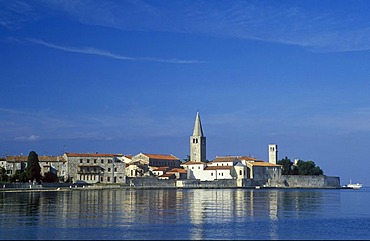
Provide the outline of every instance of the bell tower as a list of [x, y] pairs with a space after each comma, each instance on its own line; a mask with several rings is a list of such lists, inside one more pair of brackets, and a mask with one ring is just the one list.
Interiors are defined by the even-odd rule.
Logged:
[[277, 152], [278, 154], [277, 145], [275, 144], [269, 144], [269, 163], [276, 164], [277, 162]]
[[199, 162], [205, 162], [206, 160], [206, 138], [203, 134], [203, 132], [200, 117], [199, 112], [197, 112], [192, 136], [190, 138], [190, 161]]

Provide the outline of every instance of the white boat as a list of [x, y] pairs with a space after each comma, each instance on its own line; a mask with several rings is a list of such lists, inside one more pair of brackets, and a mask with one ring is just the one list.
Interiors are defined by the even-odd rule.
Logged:
[[349, 184], [347, 184], [348, 189], [349, 188], [358, 189], [362, 188], [362, 184], [358, 183], [352, 184], [351, 179]]

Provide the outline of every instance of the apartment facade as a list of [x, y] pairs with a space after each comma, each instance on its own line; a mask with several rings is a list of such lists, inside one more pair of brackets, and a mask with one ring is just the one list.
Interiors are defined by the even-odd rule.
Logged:
[[88, 183], [118, 183], [123, 184], [126, 182], [125, 171], [126, 164], [123, 162], [124, 156], [121, 154], [106, 154], [96, 153], [92, 154], [88, 153], [65, 153], [64, 157], [67, 163], [67, 173], [66, 177], [67, 181], [71, 182], [75, 182], [80, 181]]

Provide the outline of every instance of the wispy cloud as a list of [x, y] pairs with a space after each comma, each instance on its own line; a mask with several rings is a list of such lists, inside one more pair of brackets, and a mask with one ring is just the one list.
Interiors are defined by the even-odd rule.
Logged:
[[11, 30], [15, 30], [20, 28], [26, 23], [31, 22], [29, 21], [34, 21], [39, 18], [39, 15], [35, 12], [33, 8], [28, 2], [17, 0], [8, 1], [4, 0], [0, 0], [0, 26], [2, 26], [6, 28]]
[[63, 46], [43, 41], [44, 40], [28, 38], [27, 40], [35, 44], [41, 45], [49, 48], [58, 49], [58, 50], [70, 52], [84, 54], [100, 56], [114, 59], [118, 60], [131, 61], [143, 61], [158, 62], [178, 64], [196, 64], [205, 63], [205, 62], [194, 60], [169, 59], [158, 58], [150, 57], [130, 57], [117, 54], [104, 50], [88, 47], [73, 47]]
[[364, 11], [360, 12], [355, 7], [356, 11], [341, 12], [334, 2], [329, 2], [330, 8], [312, 8], [312, 3], [302, 2], [291, 2], [289, 5], [272, 1], [255, 2], [239, 0], [233, 1], [198, 1], [194, 2], [168, 1], [164, 4], [156, 2], [138, 1], [117, 1], [119, 2], [86, 0], [82, 1], [48, 1], [44, 2], [52, 9], [60, 9], [69, 16], [84, 24], [104, 26], [125, 30], [180, 32], [234, 38], [249, 39], [301, 46], [318, 51], [353, 51], [370, 49], [370, 30], [368, 14]]
[[31, 135], [29, 136], [24, 136], [16, 137], [15, 140], [18, 141], [36, 141], [40, 140], [40, 136], [35, 135]]
[[[343, 10], [343, 5], [332, 1], [324, 1], [326, 7], [315, 7], [308, 1], [301, 1], [277, 3], [273, 1], [245, 1], [241, 0], [229, 1], [168, 1], [164, 2], [139, 0], [133, 1], [109, 1], [83, 0], [79, 1], [67, 0], [35, 0], [36, 4], [32, 4], [28, 1], [15, 0], [13, 1], [0, 1], [0, 25], [9, 28], [18, 28], [29, 21], [34, 21], [50, 15], [64, 16], [83, 24], [101, 26], [123, 30], [148, 31], [177, 32], [231, 38], [265, 41], [299, 46], [322, 52], [335, 51], [333, 52], [366, 50], [370, 49], [370, 19], [365, 7], [360, 5], [368, 3], [354, 3], [359, 6]], [[150, 61], [174, 63], [197, 63], [200, 61], [155, 58], [149, 57], [130, 57], [92, 48], [86, 48], [66, 47], [48, 43], [39, 42], [54, 48], [66, 51], [98, 55], [128, 61]]]

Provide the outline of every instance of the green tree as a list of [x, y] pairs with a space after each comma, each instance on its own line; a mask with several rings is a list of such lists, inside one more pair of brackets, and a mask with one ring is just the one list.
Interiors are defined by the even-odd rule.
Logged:
[[9, 179], [8, 174], [7, 176], [5, 168], [1, 167], [0, 168], [0, 182], [7, 182]]
[[277, 164], [282, 166], [282, 175], [290, 175], [292, 170], [293, 163], [291, 161], [288, 157], [286, 157], [282, 159], [277, 162]]
[[295, 166], [288, 157], [285, 157], [285, 158], [277, 162], [277, 164], [282, 166], [282, 175], [323, 175], [323, 172], [319, 166], [316, 166], [315, 162], [311, 161], [306, 161], [300, 160], [299, 159]]
[[56, 174], [52, 172], [49, 172], [45, 173], [45, 174], [42, 179], [43, 182], [57, 182], [58, 179]]
[[8, 179], [12, 182], [27, 182], [28, 180], [27, 176], [25, 171], [19, 170], [18, 170]]
[[299, 171], [299, 175], [323, 175], [323, 172], [319, 166], [316, 166], [315, 162], [311, 161], [304, 161], [300, 160], [297, 162], [297, 166]]
[[35, 180], [36, 182], [40, 182], [41, 178], [41, 168], [39, 164], [39, 161], [37, 153], [35, 151], [31, 151], [28, 156], [27, 163], [26, 171], [26, 175], [27, 179], [32, 181]]

